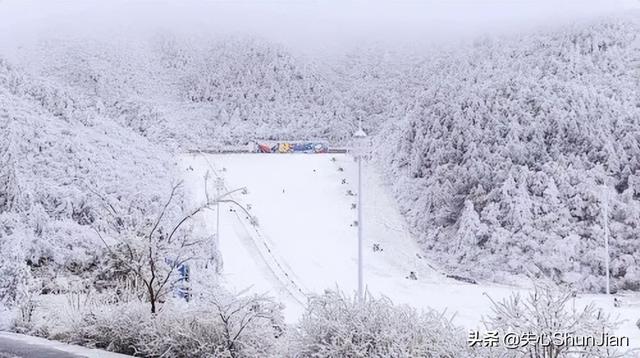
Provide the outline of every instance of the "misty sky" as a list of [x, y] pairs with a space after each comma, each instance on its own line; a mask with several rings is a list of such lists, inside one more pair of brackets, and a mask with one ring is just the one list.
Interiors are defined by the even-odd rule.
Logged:
[[0, 50], [28, 44], [50, 37], [106, 37], [131, 38], [165, 31], [183, 34], [213, 35], [222, 34], [247, 34], [263, 36], [291, 47], [308, 50], [347, 46], [368, 41], [396, 43], [400, 41], [425, 41], [473, 36], [489, 33], [505, 33], [522, 31], [532, 27], [547, 27], [591, 18], [621, 11], [635, 4], [640, 4], [640, 0], [456, 0], [449, 1], [375, 0], [366, 1], [344, 0], [216, 0], [127, 0], [0, 0]]

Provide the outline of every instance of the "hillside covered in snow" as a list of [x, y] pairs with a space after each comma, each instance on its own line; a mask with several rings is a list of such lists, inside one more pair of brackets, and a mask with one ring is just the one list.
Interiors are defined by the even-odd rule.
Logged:
[[480, 41], [466, 49], [437, 57], [414, 69], [414, 81], [424, 84], [422, 90], [416, 90], [403, 119], [385, 124], [385, 138], [379, 138], [380, 159], [395, 182], [396, 193], [408, 219], [427, 251], [449, 268], [505, 281], [505, 273], [548, 277], [588, 291], [604, 290], [604, 205], [608, 203], [608, 219], [611, 242], [611, 273], [618, 289], [640, 290], [640, 239], [637, 226], [640, 218], [640, 41], [637, 22], [608, 22], [554, 34], [526, 36], [506, 41]]
[[[516, 276], [544, 276], [590, 291], [602, 291], [604, 282], [602, 202], [607, 195], [613, 278], [618, 289], [640, 290], [640, 240], [637, 226], [640, 221], [640, 74], [640, 23], [635, 19], [609, 20], [540, 33], [479, 40], [453, 48], [403, 49], [364, 48], [326, 61], [291, 54], [282, 46], [258, 39], [236, 38], [203, 39], [161, 35], [139, 44], [50, 41], [0, 61], [0, 234], [1, 261], [0, 290], [15, 286], [20, 277], [33, 275], [46, 279], [49, 290], [64, 289], [56, 280], [85, 274], [97, 280], [104, 279], [101, 236], [115, 238], [142, 226], [162, 206], [175, 178], [174, 156], [187, 150], [242, 144], [251, 139], [323, 138], [342, 145], [347, 143], [359, 117], [374, 140], [373, 159], [385, 173], [410, 228], [426, 254], [451, 272], [504, 282]], [[184, 209], [181, 203], [173, 203], [172, 211]]]

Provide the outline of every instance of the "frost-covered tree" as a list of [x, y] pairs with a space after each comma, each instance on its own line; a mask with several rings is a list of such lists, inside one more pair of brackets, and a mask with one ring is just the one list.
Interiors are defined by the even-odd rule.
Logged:
[[[520, 35], [516, 38], [488, 38], [467, 46], [442, 51], [412, 67], [412, 79], [398, 91], [411, 101], [404, 115], [384, 123], [376, 148], [380, 165], [385, 169], [405, 216], [427, 250], [434, 253], [433, 258], [449, 269], [500, 280], [514, 274], [526, 274], [571, 283], [584, 290], [603, 290], [605, 272], [603, 216], [604, 198], [608, 200], [611, 255], [615, 270], [611, 272], [615, 286], [624, 290], [637, 288], [636, 267], [640, 261], [637, 232], [634, 228], [640, 202], [636, 192], [640, 153], [638, 132], [640, 113], [634, 88], [638, 86], [638, 77], [628, 71], [636, 61], [638, 20], [628, 18], [624, 20], [610, 19], [551, 32]], [[480, 223], [486, 226], [484, 239], [460, 248], [461, 239], [476, 220], [468, 208], [472, 205], [479, 214]], [[461, 249], [466, 259], [460, 261]]]
[[599, 346], [595, 344], [570, 344], [569, 339], [581, 339], [589, 336], [597, 342], [604, 342], [604, 335], [614, 331], [618, 324], [607, 314], [592, 304], [582, 307], [577, 306], [575, 299], [575, 293], [570, 290], [560, 288], [551, 283], [540, 281], [535, 283], [535, 289], [525, 297], [515, 294], [508, 298], [498, 302], [490, 298], [492, 305], [492, 314], [484, 320], [486, 329], [490, 331], [498, 331], [502, 338], [506, 334], [514, 334], [522, 338], [521, 344], [516, 347], [507, 348], [503, 347], [498, 348], [496, 354], [512, 354], [517, 351], [518, 356], [532, 358], [547, 357], [551, 358], [572, 357], [622, 357], [626, 353], [605, 344]]
[[156, 313], [159, 307], [176, 288], [176, 284], [184, 279], [179, 271], [198, 259], [205, 259], [202, 255], [211, 244], [208, 238], [196, 236], [189, 231], [191, 222], [196, 216], [209, 207], [210, 202], [180, 214], [176, 207], [180, 192], [181, 184], [175, 184], [165, 202], [151, 203], [153, 210], [134, 211], [124, 216], [114, 210], [111, 214], [109, 233], [113, 233], [110, 240], [97, 229], [95, 231], [107, 249], [113, 261], [113, 269], [118, 268], [122, 276], [144, 293], [152, 314]]

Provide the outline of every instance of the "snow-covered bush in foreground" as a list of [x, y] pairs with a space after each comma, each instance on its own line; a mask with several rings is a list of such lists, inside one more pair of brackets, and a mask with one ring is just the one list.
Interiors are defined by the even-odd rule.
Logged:
[[15, 316], [16, 314], [15, 310], [13, 310], [1, 304], [0, 305], [0, 331], [5, 331], [10, 330], [16, 318]]
[[156, 314], [150, 313], [147, 304], [139, 300], [121, 301], [114, 295], [105, 295], [98, 299], [89, 300], [79, 306], [67, 307], [62, 314], [52, 312], [48, 320], [46, 329], [40, 329], [50, 338], [87, 346], [103, 348], [111, 351], [145, 357], [276, 357], [276, 339], [282, 335], [284, 323], [281, 311], [282, 307], [267, 297], [257, 296], [240, 297], [217, 291], [202, 299], [198, 298], [188, 303], [173, 299], [163, 304]]
[[386, 298], [376, 298], [367, 294], [362, 302], [353, 297], [347, 297], [342, 292], [326, 291], [325, 294], [311, 297], [305, 312], [295, 332], [291, 333], [291, 339], [295, 342], [290, 345], [290, 355], [298, 357], [464, 357], [470, 355], [465, 349], [464, 332], [459, 328], [454, 326], [444, 315], [433, 311], [419, 312], [408, 306], [401, 305], [395, 306]]
[[596, 342], [600, 341], [603, 334], [613, 335], [618, 325], [610, 316], [591, 304], [584, 307], [577, 307], [575, 301], [575, 292], [561, 288], [546, 282], [535, 282], [535, 289], [524, 298], [517, 294], [498, 302], [491, 299], [492, 305], [492, 314], [484, 320], [487, 331], [498, 331], [501, 338], [506, 334], [517, 334], [520, 338], [532, 334], [533, 339], [541, 337], [540, 341], [531, 341], [516, 348], [507, 349], [502, 345], [492, 350], [495, 356], [512, 356], [532, 358], [593, 357], [623, 357], [624, 353], [617, 352], [615, 347], [598, 347], [593, 344], [585, 346], [571, 346], [561, 335], [565, 334], [569, 337], [579, 338], [586, 337], [594, 337]]
[[25, 233], [26, 229], [20, 221], [18, 215], [12, 214], [0, 213], [0, 251], [3, 255], [0, 255], [0, 303], [10, 307], [18, 303], [22, 298], [20, 294], [23, 287], [27, 286], [32, 279], [31, 272], [24, 259], [25, 255], [21, 241], [25, 239]]

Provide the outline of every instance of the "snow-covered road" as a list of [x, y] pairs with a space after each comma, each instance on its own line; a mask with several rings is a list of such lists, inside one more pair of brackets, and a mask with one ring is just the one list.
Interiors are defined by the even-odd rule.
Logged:
[[65, 344], [40, 338], [5, 332], [0, 332], [0, 358], [78, 358], [82, 357], [91, 358], [124, 358], [129, 356], [104, 351]]
[[0, 358], [36, 357], [45, 358], [77, 358], [82, 356], [65, 352], [52, 348], [33, 345], [10, 339], [0, 337]]

